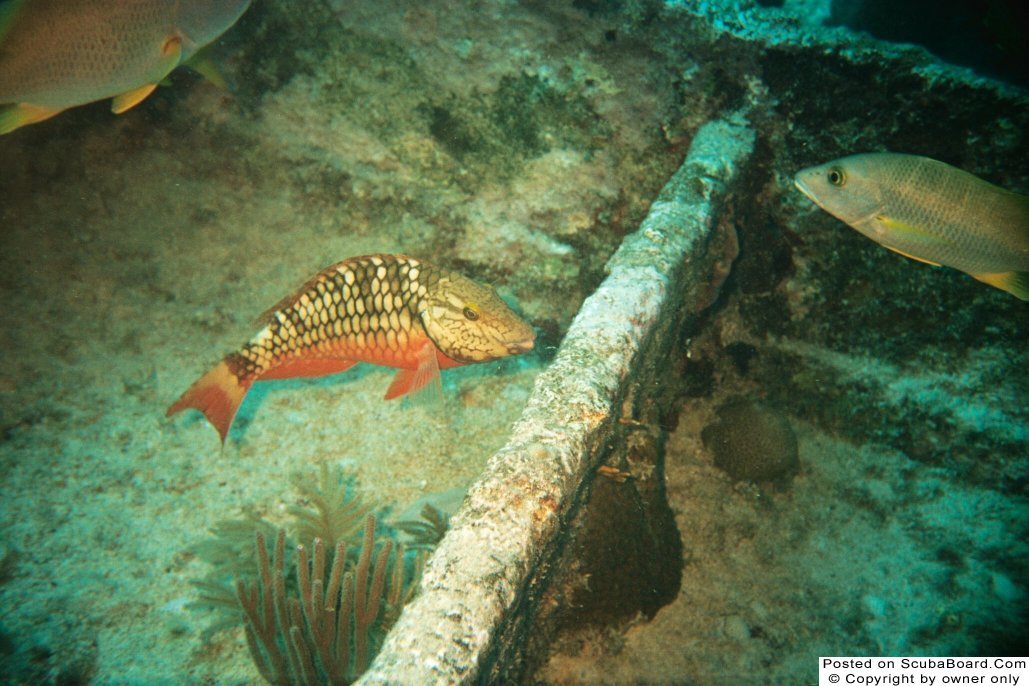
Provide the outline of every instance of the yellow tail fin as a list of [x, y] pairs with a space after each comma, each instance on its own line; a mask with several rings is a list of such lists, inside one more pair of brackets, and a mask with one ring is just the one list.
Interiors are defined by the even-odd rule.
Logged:
[[1029, 301], [1029, 272], [1008, 272], [1004, 273], [980, 274], [971, 274], [974, 278], [1002, 290], [1010, 293], [1021, 300], [1025, 301]]

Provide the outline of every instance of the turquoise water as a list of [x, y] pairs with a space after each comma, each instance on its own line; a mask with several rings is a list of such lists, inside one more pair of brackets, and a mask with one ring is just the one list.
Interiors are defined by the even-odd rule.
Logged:
[[[817, 209], [790, 185], [795, 170], [857, 151], [886, 149], [933, 156], [1015, 191], [1029, 188], [1024, 158], [1027, 104], [1025, 89], [948, 66], [927, 53], [820, 26], [847, 8], [841, 3], [481, 3], [459, 10], [445, 3], [315, 3], [303, 7], [258, 2], [212, 47], [233, 88], [225, 91], [182, 68], [138, 106], [116, 117], [106, 101], [80, 107], [0, 137], [0, 338], [4, 363], [0, 370], [0, 672], [5, 683], [261, 683], [237, 615], [190, 607], [212, 569], [204, 545], [219, 521], [252, 516], [295, 531], [292, 509], [316, 507], [291, 474], [313, 483], [321, 465], [341, 470], [378, 518], [380, 540], [402, 535], [389, 525], [415, 516], [426, 501], [449, 513], [507, 435], [583, 300], [603, 280], [605, 263], [624, 236], [636, 230], [703, 122], [740, 111], [758, 141], [715, 226], [737, 234], [728, 276], [710, 276], [708, 306], [675, 335], [683, 353], [667, 376], [678, 389], [660, 432], [668, 503], [682, 548], [680, 585], [650, 621], [636, 620], [637, 607], [621, 606], [599, 623], [571, 611], [554, 631], [553, 648], [527, 657], [526, 683], [812, 683], [818, 655], [991, 655], [1024, 652], [1027, 597], [1026, 305], [957, 271], [930, 268], [888, 252]], [[198, 376], [258, 330], [258, 316], [323, 267], [353, 255], [407, 253], [491, 283], [538, 331], [533, 353], [443, 372], [443, 401], [383, 402], [393, 371], [368, 364], [326, 379], [261, 382], [248, 396], [224, 446], [199, 413], [166, 418], [165, 410]], [[736, 481], [723, 472], [701, 437], [722, 406], [743, 398], [771, 405], [797, 435], [798, 470], [776, 483]], [[242, 569], [254, 568], [248, 540], [235, 553]], [[999, 50], [1009, 60], [1000, 37], [978, 50]]]

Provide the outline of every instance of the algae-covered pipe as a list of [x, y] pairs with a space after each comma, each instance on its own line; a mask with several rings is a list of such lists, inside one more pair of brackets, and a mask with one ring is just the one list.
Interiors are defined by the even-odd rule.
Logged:
[[506, 445], [492, 456], [451, 523], [451, 527], [425, 568], [418, 597], [406, 607], [370, 669], [357, 683], [401, 685], [489, 683], [491, 673], [505, 671], [490, 663], [519, 654], [509, 646], [498, 647], [499, 640], [512, 641], [532, 628], [526, 619], [523, 633], [509, 627], [541, 589], [533, 587], [537, 567], [549, 560], [582, 486], [593, 474], [596, 453], [617, 417], [614, 405], [666, 300], [692, 285], [676, 279], [689, 272], [680, 268], [706, 241], [716, 219], [715, 212], [736, 170], [751, 152], [754, 134], [740, 119], [709, 122], [696, 133], [684, 163], [663, 188], [639, 229], [625, 240], [608, 264], [608, 277], [583, 304], [551, 365], [538, 376], [533, 392]]

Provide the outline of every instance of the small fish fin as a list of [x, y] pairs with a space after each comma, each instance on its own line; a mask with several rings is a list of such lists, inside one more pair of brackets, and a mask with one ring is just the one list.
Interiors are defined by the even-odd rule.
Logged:
[[195, 53], [183, 64], [197, 72], [214, 85], [224, 90], [229, 91], [233, 91], [224, 73], [211, 55], [210, 46], [206, 46]]
[[[935, 247], [946, 248], [953, 248], [953, 244], [942, 237], [915, 225], [902, 222], [885, 215], [879, 214], [875, 220], [882, 224], [893, 236], [903, 239], [899, 242], [912, 243], [929, 248]], [[881, 243], [889, 249], [911, 259], [935, 266], [940, 266], [939, 264], [926, 259]]]
[[[879, 215], [875, 220], [884, 225], [893, 237], [900, 238], [903, 243], [914, 244], [928, 248], [940, 247], [939, 248], [953, 247], [951, 242], [920, 227], [902, 222], [884, 215]], [[885, 247], [910, 259], [934, 266], [941, 266], [940, 264], [914, 254], [883, 243], [879, 243]]]
[[22, 103], [0, 106], [0, 136], [9, 133], [23, 126], [43, 121], [56, 115], [63, 111]]
[[179, 36], [174, 35], [166, 39], [161, 49], [161, 56], [146, 84], [113, 97], [111, 109], [113, 113], [120, 114], [136, 106], [152, 93], [157, 86], [180, 64], [182, 53], [182, 41]]
[[940, 264], [914, 255], [900, 250], [896, 248], [889, 246], [883, 246], [888, 249], [903, 256], [913, 260], [937, 267], [941, 266]]
[[1004, 273], [992, 273], [970, 274], [976, 279], [1007, 292], [1024, 301], [1029, 301], [1029, 272], [1019, 272], [1013, 271]]
[[271, 369], [260, 376], [260, 380], [286, 379], [301, 377], [316, 377], [343, 372], [357, 364], [356, 360], [333, 358], [311, 358], [309, 359], [298, 359], [285, 362]]
[[880, 212], [874, 216], [874, 220], [884, 225], [892, 232], [904, 235], [914, 235], [922, 238], [931, 236], [928, 232], [917, 226], [900, 221]]
[[157, 85], [156, 83], [149, 83], [114, 97], [112, 101], [111, 111], [116, 114], [121, 114], [137, 105], [153, 92]]
[[[445, 401], [441, 375], [438, 371], [430, 376], [428, 381], [419, 388], [412, 390], [407, 397], [411, 399], [413, 405], [422, 407], [436, 414], [436, 418], [443, 420], [445, 425], [449, 419], [445, 412]], [[435, 368], [438, 370], [443, 368], [438, 354], [432, 345], [436, 362]]]
[[167, 409], [166, 416], [171, 416], [184, 409], [191, 408], [199, 410], [217, 430], [223, 445], [236, 413], [252, 382], [241, 382], [232, 372], [226, 362], [222, 361], [199, 379], [174, 403]]
[[400, 369], [395, 376], [384, 397], [385, 400], [389, 400], [428, 389], [432, 392], [437, 392], [442, 399], [442, 390], [440, 378], [440, 374], [435, 345], [428, 340], [417, 352], [418, 366], [414, 369]]
[[6, 34], [13, 25], [16, 18], [19, 12], [28, 0], [10, 0], [5, 3], [0, 3], [0, 42], [2, 42]]

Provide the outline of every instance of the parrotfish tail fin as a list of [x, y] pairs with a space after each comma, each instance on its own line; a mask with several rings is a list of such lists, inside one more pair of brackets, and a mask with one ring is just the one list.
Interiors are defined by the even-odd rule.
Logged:
[[61, 110], [47, 108], [24, 104], [0, 105], [0, 135], [9, 133], [23, 126], [43, 121], [57, 115]]
[[973, 277], [980, 281], [1005, 291], [1024, 301], [1029, 301], [1029, 272], [1016, 272], [984, 274], [972, 274]]
[[194, 383], [176, 402], [169, 407], [166, 414], [170, 416], [184, 409], [191, 408], [201, 411], [218, 432], [223, 444], [235, 416], [244, 397], [252, 384], [252, 380], [242, 381], [231, 370], [227, 358], [209, 371]]
[[442, 388], [440, 378], [440, 374], [435, 345], [427, 341], [417, 353], [418, 366], [413, 369], [400, 369], [395, 376], [384, 397], [385, 401], [411, 394], [417, 394], [421, 396], [423, 392], [435, 394], [442, 399]]
[[1, 44], [6, 34], [13, 25], [16, 18], [19, 12], [26, 3], [27, 0], [11, 0], [5, 3], [0, 3], [0, 42]]
[[136, 106], [152, 93], [161, 82], [180, 64], [182, 53], [182, 42], [180, 37], [173, 35], [166, 40], [161, 48], [161, 58], [146, 83], [136, 88], [116, 96], [112, 100], [111, 111], [116, 114], [120, 114]]

